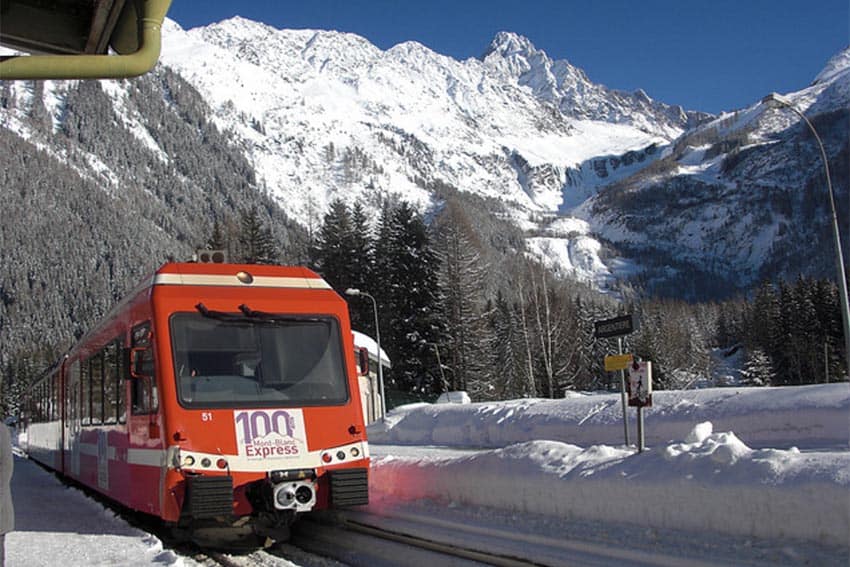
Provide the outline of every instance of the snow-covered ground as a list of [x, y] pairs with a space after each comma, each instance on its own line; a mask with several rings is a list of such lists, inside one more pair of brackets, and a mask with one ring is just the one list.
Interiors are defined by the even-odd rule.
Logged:
[[[390, 412], [386, 422], [373, 424], [369, 430], [373, 456], [369, 512], [376, 514], [417, 511], [436, 518], [463, 515], [465, 522], [480, 522], [483, 529], [496, 519], [513, 524], [517, 531], [582, 526], [587, 537], [608, 537], [612, 545], [624, 545], [619, 535], [645, 540], [635, 545], [679, 545], [664, 540], [702, 542], [701, 562], [713, 564], [847, 565], [850, 560], [850, 384], [778, 388], [740, 388], [655, 392], [654, 407], [645, 412], [647, 449], [641, 453], [625, 444], [619, 395], [577, 395], [561, 400], [521, 400], [493, 403], [406, 406]], [[157, 539], [128, 525], [24, 459], [17, 459], [13, 486], [18, 530], [7, 536], [7, 566], [196, 565], [164, 549]], [[634, 441], [634, 408], [630, 408], [630, 435]]]
[[99, 503], [86, 497], [81, 491], [67, 486], [33, 462], [23, 458], [15, 458], [12, 491], [15, 514], [15, 531], [8, 533], [5, 541], [7, 567], [35, 567], [132, 566], [151, 565], [182, 567], [195, 567], [197, 563], [164, 549], [161, 541], [153, 536], [129, 525]]
[[[777, 546], [834, 546], [836, 562], [847, 565], [850, 554], [850, 384], [846, 383], [800, 387], [744, 388], [655, 392], [652, 407], [644, 411], [647, 448], [642, 454], [625, 444], [619, 394], [579, 395], [562, 400], [530, 400], [462, 405], [416, 405], [399, 408], [369, 429], [374, 461], [371, 483], [373, 507], [383, 502], [426, 500], [448, 503], [453, 507], [487, 507], [517, 514], [542, 514], [550, 517], [633, 524], [655, 530], [691, 530], [703, 538], [718, 534], [774, 540]], [[629, 408], [631, 441], [635, 440], [635, 408]], [[444, 448], [491, 448], [458, 454]], [[441, 446], [440, 450], [428, 456], [422, 446]], [[793, 556], [792, 564], [806, 557], [804, 553]]]

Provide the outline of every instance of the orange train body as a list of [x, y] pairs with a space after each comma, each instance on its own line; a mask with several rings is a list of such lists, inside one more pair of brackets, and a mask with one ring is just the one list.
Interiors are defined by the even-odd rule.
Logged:
[[367, 503], [369, 454], [347, 305], [317, 274], [305, 268], [255, 265], [171, 263], [162, 266], [78, 343], [59, 364], [34, 385], [25, 402], [22, 422], [27, 452], [36, 460], [132, 509], [159, 517], [173, 526], [195, 535], [208, 528], [285, 539], [289, 526], [301, 512]]

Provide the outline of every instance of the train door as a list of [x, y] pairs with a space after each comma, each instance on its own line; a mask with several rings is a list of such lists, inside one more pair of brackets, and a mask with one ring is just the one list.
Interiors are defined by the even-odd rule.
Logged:
[[164, 481], [164, 451], [158, 419], [159, 401], [156, 377], [152, 330], [150, 322], [146, 322], [133, 328], [131, 335], [130, 364], [130, 414], [128, 420], [129, 439], [128, 460], [131, 466], [130, 480], [131, 488], [128, 504], [135, 509], [154, 514], [159, 511], [160, 495]]

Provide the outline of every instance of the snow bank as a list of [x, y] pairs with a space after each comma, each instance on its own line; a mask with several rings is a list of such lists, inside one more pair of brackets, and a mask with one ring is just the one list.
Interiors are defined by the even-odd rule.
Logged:
[[531, 441], [460, 457], [377, 457], [370, 478], [370, 507], [381, 508], [383, 501], [430, 499], [459, 505], [492, 507], [519, 513], [539, 513], [561, 518], [625, 522], [656, 528], [683, 529], [770, 538], [787, 538], [831, 545], [846, 545], [850, 526], [850, 452], [803, 453], [794, 448], [787, 450], [751, 449], [732, 433], [713, 433], [708, 422], [693, 429], [686, 440], [638, 453], [632, 449], [598, 445], [585, 448], [556, 441]]
[[[766, 388], [725, 388], [679, 391], [660, 391], [653, 394], [654, 407], [645, 409], [646, 443], [651, 446], [684, 439], [696, 423], [711, 421], [716, 430], [733, 431], [749, 447], [849, 448], [850, 441], [850, 384], [839, 383], [811, 386]], [[387, 422], [373, 424], [368, 429], [370, 442], [387, 444], [438, 445], [496, 448], [532, 440], [550, 440], [584, 446], [603, 444], [619, 445], [624, 443], [621, 402], [619, 394], [593, 394], [556, 400], [530, 399], [456, 406], [418, 404], [394, 409], [388, 416]], [[629, 408], [630, 440], [634, 442], [636, 429], [634, 408]]]
[[[370, 481], [370, 508], [377, 510], [390, 501], [423, 499], [573, 519], [632, 523], [654, 528], [671, 528], [769, 538], [785, 538], [847, 547], [850, 530], [850, 386], [842, 384], [779, 388], [745, 388], [656, 392], [653, 397], [654, 407], [646, 411], [647, 450], [642, 453], [624, 445], [620, 395], [575, 395], [563, 400], [521, 400], [463, 405], [413, 405], [392, 410], [385, 423], [372, 424], [368, 431], [374, 454]], [[413, 452], [379, 444], [493, 448], [488, 450]]]

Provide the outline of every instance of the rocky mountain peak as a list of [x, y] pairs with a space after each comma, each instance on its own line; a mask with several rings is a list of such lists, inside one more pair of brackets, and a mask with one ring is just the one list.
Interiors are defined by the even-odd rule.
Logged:
[[850, 70], [850, 46], [835, 55], [830, 59], [824, 68], [813, 81], [813, 85], [829, 82], [836, 78], [837, 76]]

